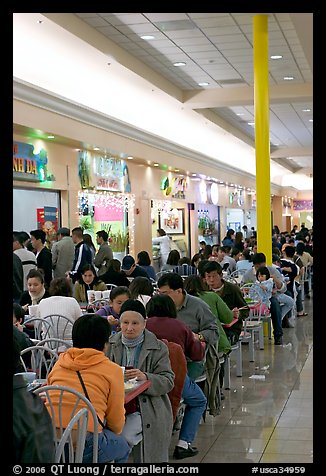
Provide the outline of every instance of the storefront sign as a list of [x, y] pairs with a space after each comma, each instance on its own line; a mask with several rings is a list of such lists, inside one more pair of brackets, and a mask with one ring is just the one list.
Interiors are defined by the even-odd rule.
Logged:
[[131, 193], [131, 187], [128, 168], [125, 162], [119, 158], [111, 157], [104, 157], [92, 155], [87, 151], [80, 151], [78, 161], [78, 171], [81, 188], [86, 189], [92, 188], [97, 190], [101, 190]]
[[216, 183], [212, 183], [208, 188], [208, 199], [209, 203], [216, 205], [218, 204], [219, 196], [218, 187]]
[[48, 175], [47, 168], [48, 159], [47, 158], [47, 152], [42, 148], [39, 154], [34, 154], [34, 145], [18, 142], [13, 142], [13, 179], [32, 181], [35, 182], [54, 181], [55, 179], [53, 175]]
[[293, 200], [293, 210], [301, 211], [303, 210], [308, 211], [312, 211], [313, 209], [313, 200]]

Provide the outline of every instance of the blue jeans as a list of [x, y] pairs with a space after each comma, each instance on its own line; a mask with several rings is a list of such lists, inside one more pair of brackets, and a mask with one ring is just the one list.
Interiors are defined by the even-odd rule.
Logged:
[[198, 428], [200, 420], [206, 408], [207, 401], [205, 396], [199, 386], [186, 375], [186, 377], [182, 393], [182, 397], [185, 405], [186, 405], [185, 411], [179, 435], [179, 439], [183, 440], [189, 443], [192, 443], [196, 435]]
[[[276, 294], [276, 298], [282, 306], [281, 307], [281, 313], [282, 321], [286, 314], [288, 314], [293, 309], [294, 303], [293, 297], [292, 297], [286, 293], [288, 292], [284, 293], [278, 293]], [[292, 311], [290, 316], [291, 317], [292, 315]]]
[[283, 335], [282, 324], [282, 318], [281, 307], [279, 302], [275, 296], [270, 297], [270, 304], [271, 302], [270, 309], [272, 322], [273, 326], [273, 330], [274, 338], [277, 338], [282, 336]]
[[[100, 434], [99, 432], [98, 443], [98, 463], [105, 463], [111, 461], [118, 463], [126, 463], [128, 459], [131, 448], [128, 444], [125, 438], [121, 435], [116, 434], [105, 427]], [[83, 457], [83, 463], [92, 463], [93, 451], [93, 433], [88, 432], [86, 438], [85, 447]]]

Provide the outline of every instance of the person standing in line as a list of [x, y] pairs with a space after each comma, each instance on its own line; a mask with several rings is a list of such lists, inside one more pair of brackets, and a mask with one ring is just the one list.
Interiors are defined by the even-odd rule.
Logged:
[[38, 229], [30, 232], [31, 236], [31, 242], [33, 247], [36, 251], [37, 268], [43, 270], [44, 276], [44, 281], [47, 289], [48, 288], [52, 279], [52, 253], [45, 245], [46, 237], [46, 233], [42, 230]]
[[96, 233], [96, 241], [99, 246], [100, 244], [97, 254], [95, 255], [94, 264], [98, 270], [98, 276], [103, 275], [108, 269], [110, 262], [113, 258], [113, 253], [111, 248], [108, 243], [108, 234], [105, 230], [101, 230]]
[[88, 246], [91, 252], [92, 260], [92, 264], [94, 264], [95, 255], [96, 253], [96, 249], [92, 239], [91, 235], [87, 233], [83, 233], [83, 239], [84, 243]]
[[160, 245], [161, 270], [165, 264], [166, 264], [171, 247], [170, 238], [162, 228], [158, 228], [160, 229], [157, 229], [157, 236], [156, 238], [152, 238], [152, 244], [155, 245]]
[[22, 293], [23, 293], [23, 268], [22, 263], [18, 256], [14, 253], [13, 254], [13, 300], [18, 303], [20, 301]]
[[81, 278], [81, 271], [84, 266], [88, 264], [92, 264], [92, 257], [91, 250], [83, 240], [83, 231], [81, 227], [77, 227], [72, 230], [72, 239], [75, 246], [75, 254], [73, 264], [71, 270], [66, 273], [66, 276], [72, 278], [73, 283], [75, 283], [77, 278]]
[[75, 249], [74, 244], [70, 235], [70, 228], [63, 227], [58, 229], [57, 233], [58, 241], [52, 245], [52, 256], [53, 278], [63, 278], [66, 276], [66, 272], [70, 270], [72, 267], [74, 259]]
[[27, 290], [27, 278], [28, 272], [32, 269], [37, 269], [37, 263], [35, 254], [24, 247], [24, 240], [22, 235], [20, 232], [14, 231], [13, 234], [13, 250], [15, 254], [19, 257], [22, 263], [24, 276], [23, 283], [23, 290]]

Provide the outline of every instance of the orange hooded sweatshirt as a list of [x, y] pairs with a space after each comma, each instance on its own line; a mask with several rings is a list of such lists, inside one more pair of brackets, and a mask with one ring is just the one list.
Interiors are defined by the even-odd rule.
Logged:
[[[106, 426], [112, 431], [117, 434], [121, 433], [125, 422], [124, 393], [124, 379], [122, 370], [120, 366], [110, 361], [103, 352], [90, 348], [83, 348], [81, 349], [72, 347], [68, 349], [65, 353], [60, 354], [59, 358], [49, 375], [47, 383], [50, 385], [62, 385], [70, 387], [85, 395], [76, 371], [79, 370], [88, 393], [89, 398], [95, 409], [98, 416], [102, 421], [106, 420]], [[74, 396], [66, 394], [63, 404], [63, 421], [65, 427], [70, 419], [73, 406]], [[94, 432], [93, 420], [89, 418], [88, 427], [88, 431]], [[53, 401], [55, 402], [55, 395], [53, 391]], [[99, 433], [102, 429], [99, 423]]]

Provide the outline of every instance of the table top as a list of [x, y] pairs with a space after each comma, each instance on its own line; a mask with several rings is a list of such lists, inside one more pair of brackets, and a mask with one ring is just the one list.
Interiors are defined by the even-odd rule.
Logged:
[[131, 389], [125, 390], [125, 404], [128, 403], [136, 397], [142, 393], [149, 388], [151, 384], [151, 380], [144, 380], [140, 381], [137, 381], [133, 387]]

